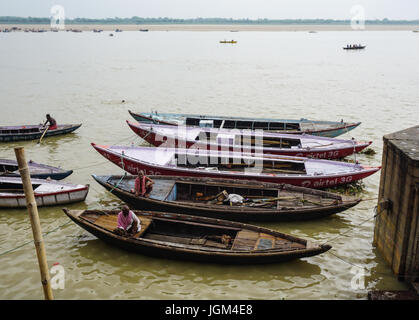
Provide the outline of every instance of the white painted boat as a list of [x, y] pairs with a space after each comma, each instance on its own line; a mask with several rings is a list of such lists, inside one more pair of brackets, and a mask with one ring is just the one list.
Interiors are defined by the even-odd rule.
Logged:
[[[38, 207], [60, 205], [84, 201], [87, 196], [89, 189], [89, 185], [82, 185], [63, 183], [55, 180], [41, 179], [31, 179], [32, 184], [36, 201]], [[20, 177], [0, 177], [0, 208], [21, 208], [26, 207], [26, 201], [23, 189], [23, 185]]]

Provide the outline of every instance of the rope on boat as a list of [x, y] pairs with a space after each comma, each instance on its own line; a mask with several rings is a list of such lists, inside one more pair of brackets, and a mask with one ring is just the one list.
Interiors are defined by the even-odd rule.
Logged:
[[[364, 266], [360, 266], [344, 259], [341, 257], [337, 255], [332, 252], [333, 248], [333, 246], [331, 249], [327, 251], [327, 252], [345, 263], [358, 268], [359, 269], [365, 269], [365, 267]], [[375, 214], [374, 215], [373, 217], [366, 220], [365, 220], [358, 225], [356, 226], [360, 226], [369, 221], [376, 218], [384, 209], [377, 212], [377, 206], [375, 206], [373, 210]], [[335, 240], [341, 236], [343, 236], [353, 230], [351, 229], [346, 232], [341, 234], [334, 238], [329, 241], [326, 241], [324, 244]], [[378, 272], [374, 272], [375, 274], [382, 275], [389, 275], [389, 273]], [[373, 198], [369, 199], [363, 199], [360, 201], [377, 200], [378, 200], [378, 198]]]

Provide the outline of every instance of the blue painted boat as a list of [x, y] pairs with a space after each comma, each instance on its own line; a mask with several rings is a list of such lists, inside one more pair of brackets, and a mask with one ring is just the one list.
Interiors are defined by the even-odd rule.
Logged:
[[139, 122], [170, 125], [180, 125], [215, 128], [234, 129], [240, 129], [261, 130], [275, 132], [294, 134], [307, 134], [328, 137], [336, 137], [352, 130], [361, 124], [361, 122], [351, 123], [343, 122], [343, 119], [339, 122], [310, 120], [303, 118], [299, 120], [273, 119], [258, 118], [232, 117], [186, 114], [162, 113], [136, 113], [129, 111], [130, 115]]
[[[61, 180], [67, 177], [74, 172], [71, 170], [65, 170], [61, 168], [51, 166], [43, 164], [39, 164], [31, 160], [27, 162], [30, 173], [31, 178], [45, 179], [49, 178], [55, 180]], [[20, 177], [20, 174], [18, 170], [18, 165], [16, 160], [0, 159], [0, 177]]]
[[[28, 140], [35, 140], [40, 139], [46, 128], [41, 125], [21, 125], [19, 126], [0, 126], [0, 142], [6, 142]], [[52, 136], [66, 134], [74, 131], [79, 128], [82, 124], [65, 124], [63, 125], [58, 125], [56, 130], [49, 130], [45, 133], [44, 138]]]

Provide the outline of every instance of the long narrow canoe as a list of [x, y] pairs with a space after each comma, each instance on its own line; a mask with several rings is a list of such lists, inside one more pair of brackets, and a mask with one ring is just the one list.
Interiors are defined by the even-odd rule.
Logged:
[[308, 120], [303, 118], [299, 120], [270, 119], [258, 118], [232, 117], [203, 115], [185, 114], [163, 113], [136, 113], [129, 111], [130, 115], [139, 122], [148, 123], [172, 125], [180, 125], [204, 127], [222, 128], [231, 129], [249, 129], [253, 130], [260, 129], [265, 131], [269, 131], [296, 134], [300, 134], [304, 133], [321, 136], [335, 137], [348, 132], [360, 125], [362, 122], [353, 123], [325, 121]]
[[[276, 221], [296, 221], [316, 219], [347, 210], [360, 202], [359, 198], [349, 197], [314, 189], [299, 187], [283, 184], [274, 184], [251, 181], [167, 176], [147, 176], [154, 181], [153, 189], [149, 197], [137, 196], [133, 193], [136, 176], [102, 176], [92, 175], [97, 182], [110, 192], [135, 209], [188, 214], [235, 221], [257, 221], [261, 222]], [[228, 200], [231, 195], [238, 195], [244, 198], [241, 202], [234, 203]]]
[[[60, 205], [74, 203], [84, 201], [88, 193], [89, 185], [79, 185], [59, 182], [54, 180], [38, 179], [31, 179], [32, 185], [33, 186], [35, 199], [38, 207]], [[22, 181], [20, 177], [0, 177], [0, 208], [22, 208], [26, 207], [25, 195], [23, 189]]]
[[[50, 178], [56, 180], [61, 180], [67, 177], [74, 172], [71, 170], [66, 170], [59, 168], [43, 164], [39, 164], [31, 160], [27, 162], [30, 173], [31, 178], [45, 179]], [[15, 177], [19, 177], [18, 165], [16, 160], [0, 159], [0, 176]]]
[[232, 264], [261, 264], [282, 262], [317, 255], [329, 250], [331, 246], [327, 244], [318, 245], [310, 241], [258, 226], [223, 220], [179, 214], [158, 212], [134, 211], [141, 223], [141, 231], [131, 236], [121, 236], [112, 231], [117, 227], [117, 219], [118, 211], [70, 210], [64, 209], [65, 214], [73, 221], [88, 232], [112, 245], [141, 254], [159, 257], [166, 259], [188, 260], [211, 263]]
[[314, 188], [323, 188], [350, 183], [365, 178], [378, 171], [382, 167], [371, 167], [358, 164], [334, 161], [295, 157], [268, 155], [252, 156], [239, 153], [226, 153], [195, 149], [170, 149], [146, 147], [105, 146], [92, 143], [93, 147], [106, 158], [129, 173], [136, 174], [141, 170], [150, 175], [188, 176], [195, 177], [204, 177], [226, 179], [235, 179], [252, 180], [275, 183], [285, 183], [298, 186]]
[[351, 140], [347, 140], [302, 134], [298, 135], [268, 132], [248, 130], [211, 128], [206, 128], [135, 123], [128, 121], [126, 122], [133, 131], [147, 142], [157, 147], [162, 146], [173, 148], [197, 148], [211, 150], [224, 150], [248, 153], [258, 153], [316, 158], [321, 159], [335, 159], [342, 158], [361, 151], [371, 144], [372, 141], [367, 142]]
[[367, 47], [365, 46], [357, 46], [355, 47], [343, 47], [344, 50], [359, 50], [364, 49]]
[[[46, 128], [41, 125], [23, 125], [19, 126], [0, 126], [0, 142], [5, 142], [27, 140], [35, 140], [40, 139]], [[57, 129], [49, 130], [45, 133], [44, 138], [52, 136], [65, 134], [73, 132], [81, 126], [81, 124], [65, 124], [63, 125], [58, 125]]]

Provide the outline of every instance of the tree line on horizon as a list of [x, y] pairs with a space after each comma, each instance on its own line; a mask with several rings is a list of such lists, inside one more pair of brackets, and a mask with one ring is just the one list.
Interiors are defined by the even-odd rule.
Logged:
[[[164, 17], [154, 18], [146, 18], [134, 16], [130, 18], [121, 18], [117, 17], [101, 19], [83, 18], [65, 19], [65, 24], [122, 24], [130, 25], [153, 24], [266, 24], [284, 24], [288, 25], [292, 24], [313, 25], [320, 25], [324, 24], [337, 25], [349, 24], [351, 20], [317, 19], [281, 19], [277, 20], [267, 19], [250, 19], [214, 18], [200, 18], [180, 19]], [[27, 17], [5, 16], [0, 16], [0, 23], [5, 24], [50, 24], [52, 18], [42, 17]], [[391, 20], [384, 18], [385, 19], [367, 20], [366, 19], [365, 24], [376, 24], [380, 25], [397, 24], [419, 24], [419, 20]]]

